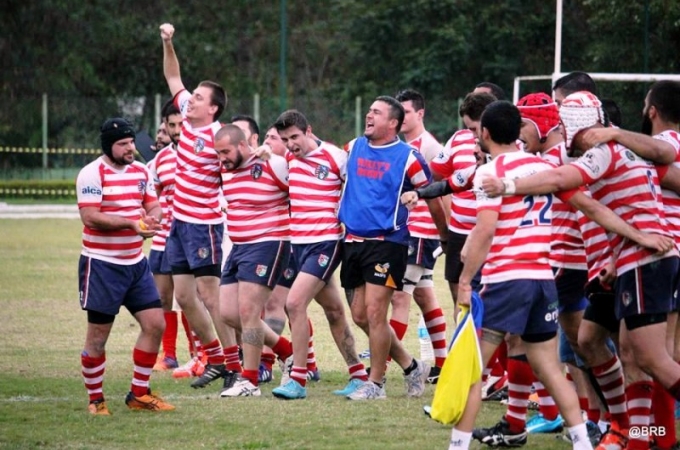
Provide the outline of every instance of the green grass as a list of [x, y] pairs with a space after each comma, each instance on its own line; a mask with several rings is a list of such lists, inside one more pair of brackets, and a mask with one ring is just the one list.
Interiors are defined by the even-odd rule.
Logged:
[[[0, 438], [0, 448], [21, 449], [157, 448], [162, 449], [442, 449], [447, 447], [451, 429], [426, 418], [421, 406], [430, 403], [434, 387], [428, 386], [424, 399], [405, 398], [401, 372], [393, 363], [388, 370], [387, 401], [354, 403], [330, 394], [346, 383], [346, 370], [332, 341], [321, 310], [313, 304], [310, 313], [315, 326], [315, 347], [323, 381], [311, 385], [305, 401], [285, 402], [271, 396], [272, 383], [264, 385], [262, 398], [219, 399], [219, 386], [210, 386], [203, 390], [192, 390], [187, 381], [176, 381], [167, 373], [152, 375], [152, 386], [178, 407], [175, 412], [161, 414], [128, 411], [123, 402], [132, 375], [131, 352], [138, 330], [134, 320], [125, 310], [119, 315], [107, 346], [107, 367], [104, 388], [113, 417], [92, 417], [86, 413], [87, 397], [80, 374], [80, 355], [87, 321], [78, 304], [77, 273], [81, 227], [77, 220], [0, 220]], [[530, 436], [528, 448], [567, 449], [569, 445], [555, 439], [555, 435]], [[496, 422], [505, 411], [500, 404], [485, 404], [478, 420], [478, 425], [487, 426]], [[452, 323], [452, 306], [440, 269], [437, 273], [437, 291], [448, 320]], [[417, 355], [417, 315], [413, 312], [405, 341], [407, 348]], [[181, 360], [187, 357], [185, 340], [180, 330], [178, 345]], [[359, 352], [367, 347], [367, 338], [355, 328]]]

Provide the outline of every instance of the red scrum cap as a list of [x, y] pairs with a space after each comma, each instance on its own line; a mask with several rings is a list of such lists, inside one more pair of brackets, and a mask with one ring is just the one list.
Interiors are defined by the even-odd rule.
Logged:
[[520, 99], [517, 104], [520, 114], [522, 118], [532, 122], [536, 127], [542, 143], [544, 142], [549, 132], [559, 126], [560, 118], [557, 105], [551, 97], [544, 93], [533, 93], [525, 96]]

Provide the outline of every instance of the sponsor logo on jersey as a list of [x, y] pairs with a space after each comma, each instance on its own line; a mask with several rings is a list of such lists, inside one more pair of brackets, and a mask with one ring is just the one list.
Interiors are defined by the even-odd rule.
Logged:
[[583, 164], [584, 165], [594, 173], [592, 174], [597, 174], [600, 172], [600, 168], [596, 161], [594, 160], [595, 156], [595, 154], [591, 151], [589, 151], [585, 153], [581, 159]]
[[140, 180], [138, 184], [138, 189], [141, 194], [144, 194], [145, 190], [146, 190], [147, 182], [143, 180]]
[[102, 190], [94, 187], [92, 186], [87, 186], [82, 189], [82, 194], [87, 195], [102, 195]]
[[261, 165], [260, 164], [256, 164], [252, 166], [250, 173], [252, 178], [255, 180], [259, 179], [261, 177], [263, 169]]

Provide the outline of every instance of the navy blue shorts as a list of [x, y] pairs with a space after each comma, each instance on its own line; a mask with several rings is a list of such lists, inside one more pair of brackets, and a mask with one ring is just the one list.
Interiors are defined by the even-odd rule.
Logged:
[[556, 288], [553, 280], [512, 280], [504, 282], [485, 284], [480, 293], [484, 306], [484, 314], [482, 327], [491, 330], [515, 334], [523, 337], [536, 334], [555, 333], [557, 329], [558, 305]]
[[290, 289], [297, 276], [298, 270], [294, 255], [294, 253], [291, 245], [290, 257], [289, 257], [287, 266], [283, 270], [277, 282], [277, 286], [281, 286], [285, 288]]
[[436, 260], [433, 256], [433, 252], [439, 247], [440, 243], [438, 239], [427, 239], [411, 237], [409, 241], [408, 256], [408, 264], [417, 265], [427, 269], [434, 269]]
[[111, 315], [117, 315], [122, 305], [132, 312], [145, 309], [148, 304], [159, 302], [160, 297], [155, 284], [146, 257], [136, 264], [130, 265], [115, 264], [80, 255], [79, 264], [79, 292], [81, 308], [85, 310], [93, 311]]
[[148, 260], [151, 272], [154, 274], [170, 275], [172, 272], [171, 267], [168, 261], [165, 251], [154, 250], [152, 249], [149, 254]]
[[342, 241], [338, 240], [334, 241], [325, 241], [317, 243], [303, 244], [292, 244], [295, 262], [298, 272], [303, 272], [311, 275], [327, 283], [330, 279], [342, 260]]
[[286, 241], [268, 241], [252, 244], [234, 244], [222, 271], [221, 280], [221, 285], [232, 284], [241, 281], [256, 283], [271, 288], [275, 286], [288, 262], [290, 255], [290, 243]]
[[576, 312], [585, 310], [588, 304], [585, 294], [585, 286], [588, 280], [588, 274], [587, 270], [582, 270], [559, 268], [553, 267], [553, 272], [555, 276], [555, 281], [558, 297], [558, 304], [559, 312]]
[[220, 266], [222, 259], [222, 239], [224, 231], [224, 224], [218, 224], [210, 225], [189, 223], [174, 219], [167, 240], [165, 253], [173, 273], [184, 274], [193, 272], [197, 268], [214, 265]]
[[674, 308], [674, 302], [673, 295], [676, 289], [679, 261], [678, 257], [669, 257], [638, 267], [618, 276], [615, 283], [615, 313], [618, 320], [628, 317], [645, 314], [661, 314], [671, 312]]

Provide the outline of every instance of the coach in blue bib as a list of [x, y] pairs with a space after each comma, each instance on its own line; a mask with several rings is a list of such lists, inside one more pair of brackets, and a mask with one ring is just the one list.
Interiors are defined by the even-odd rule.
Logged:
[[[419, 153], [397, 137], [406, 114], [400, 102], [390, 96], [380, 96], [373, 102], [366, 116], [364, 137], [358, 138], [351, 143], [346, 173], [345, 185], [339, 209], [339, 218], [346, 230], [344, 253], [340, 277], [347, 294], [354, 322], [368, 334], [371, 357], [371, 372], [368, 382], [347, 397], [353, 400], [368, 400], [385, 398], [383, 379], [388, 354], [403, 368], [408, 396], [417, 397], [423, 395], [425, 379], [429, 373], [427, 365], [414, 359], [404, 348], [389, 325], [387, 317], [388, 308], [395, 289], [401, 290], [407, 264], [409, 235], [407, 224], [409, 211], [400, 203], [401, 193], [430, 183], [430, 173], [426, 163]], [[442, 223], [440, 229], [446, 230], [446, 224]]]

